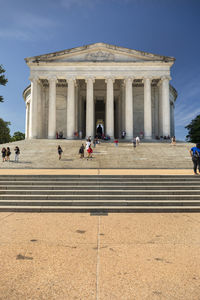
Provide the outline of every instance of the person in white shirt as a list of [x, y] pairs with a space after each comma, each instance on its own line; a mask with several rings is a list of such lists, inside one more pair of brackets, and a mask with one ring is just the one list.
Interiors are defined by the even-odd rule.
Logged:
[[140, 139], [137, 135], [136, 140], [136, 144], [139, 145], [140, 143]]

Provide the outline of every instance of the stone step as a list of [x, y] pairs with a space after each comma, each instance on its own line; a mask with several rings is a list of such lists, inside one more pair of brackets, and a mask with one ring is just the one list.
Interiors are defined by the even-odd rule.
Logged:
[[158, 190], [124, 190], [126, 189], [120, 190], [112, 190], [114, 189], [106, 190], [102, 190], [100, 187], [99, 190], [80, 190], [80, 191], [76, 189], [70, 190], [39, 190], [41, 189], [35, 190], [28, 189], [22, 190], [11, 190], [3, 189], [5, 190], [0, 190], [0, 200], [3, 195], [17, 195], [15, 196], [22, 195], [20, 196], [27, 195], [56, 195], [71, 196], [69, 195], [78, 196], [98, 196], [103, 197], [104, 195], [121, 196], [119, 195], [126, 197], [126, 196], [147, 195], [193, 195], [199, 195], [200, 198], [200, 189], [198, 190], [165, 190], [166, 189]]
[[63, 185], [67, 186], [68, 184], [69, 186], [73, 185], [78, 187], [80, 185], [94, 185], [92, 186], [108, 185], [117, 186], [115, 185], [122, 186], [131, 186], [138, 185], [142, 186], [147, 185], [167, 185], [165, 186], [171, 185], [169, 186], [176, 185], [200, 185], [200, 181], [189, 181], [185, 182], [179, 181], [173, 180], [175, 181], [165, 181], [167, 182], [159, 181], [149, 181], [143, 182], [133, 181], [129, 181], [121, 182], [123, 181], [118, 182], [114, 181], [110, 182], [106, 181], [100, 182], [93, 182], [89, 180], [87, 181], [74, 182], [68, 181], [69, 182], [61, 181], [13, 181], [0, 181], [0, 187], [2, 186], [17, 185], [52, 185], [56, 186]]
[[135, 199], [136, 200], [123, 200], [121, 199], [117, 200], [119, 201], [111, 199], [113, 200], [108, 199], [87, 201], [83, 200], [78, 200], [74, 201], [70, 200], [63, 201], [54, 199], [51, 200], [53, 201], [45, 200], [46, 201], [38, 200], [34, 200], [30, 201], [24, 200], [22, 199], [19, 204], [19, 202], [15, 200], [6, 200], [0, 201], [0, 206], [5, 206], [3, 205], [11, 206], [15, 206], [13, 205], [20, 206], [67, 206], [97, 206], [95, 207], [102, 206], [136, 206], [200, 206], [200, 200], [183, 200], [179, 201], [173, 200], [153, 201], [145, 200], [139, 201]]
[[0, 212], [15, 212], [48, 213], [54, 212], [57, 213], [88, 213], [100, 215], [110, 213], [200, 213], [200, 207], [188, 206], [168, 206], [164, 207], [158, 206], [133, 206], [135, 207], [129, 206], [103, 206], [99, 207], [93, 206], [90, 207], [86, 206], [59, 206], [61, 207], [55, 206], [16, 206], [12, 205], [12, 206], [5, 205], [0, 207]]
[[22, 191], [26, 189], [29, 190], [45, 190], [50, 191], [54, 190], [56, 191], [58, 190], [69, 191], [71, 190], [76, 191], [77, 189], [83, 191], [81, 190], [100, 191], [113, 190], [113, 189], [117, 191], [120, 190], [126, 191], [126, 190], [130, 191], [141, 190], [166, 190], [164, 189], [171, 190], [181, 190], [179, 191], [192, 190], [199, 191], [200, 193], [200, 186], [199, 184], [195, 185], [163, 185], [150, 185], [152, 186], [146, 185], [119, 185], [119, 184], [111, 186], [112, 185], [66, 185], [53, 185], [32, 185], [28, 184], [30, 185], [9, 185], [5, 186], [5, 185], [0, 186], [0, 191], [5, 190], [10, 191], [17, 190]]
[[101, 195], [101, 194], [96, 196], [94, 195], [78, 195], [74, 194], [70, 195], [40, 195], [42, 194], [36, 195], [30, 195], [26, 194], [22, 195], [17, 195], [3, 194], [5, 195], [0, 195], [0, 201], [5, 200], [14, 200], [18, 201], [25, 200], [29, 201], [36, 200], [52, 200], [50, 201], [58, 200], [62, 201], [69, 200], [74, 201], [79, 200], [92, 201], [97, 199], [100, 200], [100, 199], [108, 201], [113, 200], [133, 200], [135, 199], [139, 201], [140, 200], [148, 200], [152, 201], [163, 200], [200, 200], [200, 195], [171, 195], [169, 194], [165, 195], [159, 194], [161, 195], [123, 195], [125, 194], [119, 195], [107, 195], [109, 194]]

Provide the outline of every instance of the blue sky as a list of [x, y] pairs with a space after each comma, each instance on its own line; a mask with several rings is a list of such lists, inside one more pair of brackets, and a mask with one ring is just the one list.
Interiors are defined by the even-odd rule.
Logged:
[[22, 95], [23, 91], [29, 83], [29, 70], [25, 63], [24, 58], [80, 46], [92, 43], [102, 42], [152, 53], [176, 57], [176, 62], [172, 69], [172, 79], [171, 83], [178, 91], [175, 113], [176, 133], [177, 138], [184, 140], [187, 132], [184, 128], [200, 111], [200, 0], [79, 0], [37, 0], [33, 1], [27, 0], [0, 0], [0, 62], [6, 70], [6, 76], [9, 80], [6, 87], [0, 86], [0, 95], [4, 96], [5, 103], [0, 104], [0, 117], [7, 121], [11, 121], [11, 133], [18, 130], [24, 132], [25, 122], [25, 107]]

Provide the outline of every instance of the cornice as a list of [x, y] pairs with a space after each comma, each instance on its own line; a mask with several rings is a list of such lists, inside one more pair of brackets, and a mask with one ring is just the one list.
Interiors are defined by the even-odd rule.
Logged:
[[160, 60], [165, 62], [169, 62], [170, 61], [174, 63], [175, 59], [174, 57], [164, 56], [143, 51], [136, 50], [128, 48], [112, 45], [104, 43], [93, 43], [95, 44], [91, 44], [79, 47], [64, 50], [51, 53], [44, 54], [36, 56], [30, 57], [25, 58], [26, 63], [28, 63], [32, 61], [35, 64], [40, 63], [41, 60], [49, 59], [62, 58], [62, 57], [67, 55], [68, 56], [72, 54], [82, 53], [89, 52], [93, 50], [98, 49], [117, 52], [120, 53], [124, 53], [130, 55], [138, 56], [143, 58], [144, 59], [155, 59]]

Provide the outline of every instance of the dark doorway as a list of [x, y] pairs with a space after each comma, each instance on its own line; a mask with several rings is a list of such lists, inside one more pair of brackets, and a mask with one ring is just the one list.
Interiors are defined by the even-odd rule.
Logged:
[[103, 98], [102, 100], [98, 100], [97, 98], [95, 105], [95, 136], [97, 133], [97, 129], [100, 125], [102, 128], [102, 134], [105, 134], [105, 104]]

